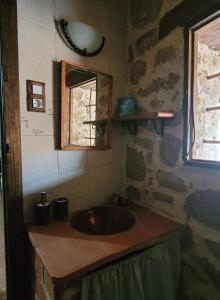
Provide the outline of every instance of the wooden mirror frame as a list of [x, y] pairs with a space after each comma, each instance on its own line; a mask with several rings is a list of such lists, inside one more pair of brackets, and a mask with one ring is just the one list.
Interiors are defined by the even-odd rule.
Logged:
[[[61, 149], [64, 150], [106, 150], [111, 148], [111, 125], [112, 105], [112, 96], [113, 78], [111, 75], [92, 69], [88, 69], [79, 65], [69, 62], [62, 60], [61, 63]], [[105, 131], [107, 136], [106, 141], [106, 145], [104, 146], [88, 146], [72, 145], [67, 143], [66, 140], [66, 127], [65, 129], [66, 119], [67, 103], [65, 97], [65, 90], [66, 86], [65, 81], [65, 74], [66, 66], [69, 65], [82, 70], [90, 72], [108, 77], [110, 82], [109, 87], [109, 95], [108, 110], [107, 119], [105, 125]]]

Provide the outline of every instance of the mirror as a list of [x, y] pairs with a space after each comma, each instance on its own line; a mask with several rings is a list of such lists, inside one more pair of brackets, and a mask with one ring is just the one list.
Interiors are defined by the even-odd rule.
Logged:
[[92, 70], [85, 69], [85, 68], [68, 62], [62, 61], [61, 64], [61, 149], [66, 150], [95, 149], [106, 149], [110, 148], [110, 128], [112, 100], [112, 76]]

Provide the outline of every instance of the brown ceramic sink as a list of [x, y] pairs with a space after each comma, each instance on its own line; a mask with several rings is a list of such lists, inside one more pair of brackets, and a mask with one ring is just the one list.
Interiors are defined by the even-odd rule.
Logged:
[[90, 209], [81, 211], [71, 217], [70, 223], [73, 228], [81, 232], [94, 235], [106, 235], [119, 233], [130, 229], [135, 225], [136, 220], [133, 214], [126, 210], [122, 208], [116, 207], [97, 207]]

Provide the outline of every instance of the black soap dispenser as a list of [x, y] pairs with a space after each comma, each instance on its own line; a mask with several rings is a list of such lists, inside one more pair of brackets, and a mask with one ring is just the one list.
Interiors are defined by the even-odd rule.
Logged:
[[43, 225], [47, 223], [48, 223], [50, 216], [50, 204], [47, 200], [47, 196], [46, 192], [41, 192], [41, 195], [40, 202], [36, 204], [35, 209], [35, 220], [37, 225]]
[[68, 199], [64, 197], [63, 197], [56, 199], [54, 202], [54, 217], [55, 219], [62, 220], [68, 217]]

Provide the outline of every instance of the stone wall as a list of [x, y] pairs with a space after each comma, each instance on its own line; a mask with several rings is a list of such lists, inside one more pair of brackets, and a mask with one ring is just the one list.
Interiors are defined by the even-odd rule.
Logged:
[[184, 165], [182, 157], [183, 131], [183, 92], [184, 70], [184, 40], [182, 27], [176, 27], [162, 39], [158, 38], [160, 20], [169, 12], [179, 5], [181, 1], [171, 0], [159, 0], [145, 1], [131, 0], [129, 16], [129, 34], [128, 55], [130, 72], [128, 94], [136, 97], [141, 111], [156, 111], [163, 110], [173, 111], [177, 114], [174, 119], [166, 122], [164, 137], [160, 137], [150, 128], [140, 127], [137, 136], [125, 135], [127, 140], [125, 165], [126, 179], [126, 190], [128, 195], [141, 205], [148, 206], [155, 211], [177, 221], [187, 224], [192, 232], [192, 245], [186, 248], [182, 277], [181, 294], [178, 299], [219, 299], [220, 245], [220, 220], [219, 216], [220, 208], [220, 192], [219, 188], [220, 176], [220, 170], [196, 168]]

